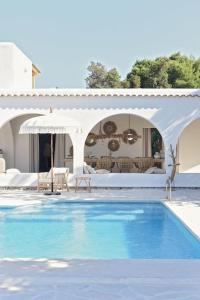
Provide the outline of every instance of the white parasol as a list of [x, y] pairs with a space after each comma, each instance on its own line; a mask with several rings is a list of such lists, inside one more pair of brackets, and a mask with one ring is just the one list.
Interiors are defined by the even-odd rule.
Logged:
[[68, 134], [81, 131], [80, 124], [76, 119], [70, 118], [62, 113], [58, 113], [52, 112], [52, 109], [50, 109], [50, 113], [46, 115], [35, 117], [32, 118], [27, 120], [21, 125], [19, 133], [22, 134], [51, 134], [51, 194], [53, 194], [53, 168], [54, 164], [53, 155], [53, 135], [56, 134]]

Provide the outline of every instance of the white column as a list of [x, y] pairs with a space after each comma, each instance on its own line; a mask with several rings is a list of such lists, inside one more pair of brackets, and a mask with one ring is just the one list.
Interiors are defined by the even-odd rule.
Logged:
[[83, 174], [83, 170], [84, 154], [84, 146], [85, 140], [81, 134], [78, 134], [72, 137], [73, 149], [73, 174], [76, 175], [81, 175]]

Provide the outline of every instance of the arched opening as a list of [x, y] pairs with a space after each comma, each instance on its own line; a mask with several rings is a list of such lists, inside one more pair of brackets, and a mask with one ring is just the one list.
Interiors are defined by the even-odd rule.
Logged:
[[84, 173], [139, 173], [160, 174], [165, 173], [164, 143], [161, 135], [154, 125], [147, 120], [139, 116], [127, 114], [117, 114], [106, 118], [101, 121], [92, 128], [85, 141], [84, 156]]
[[[20, 127], [23, 122], [31, 118], [40, 115], [38, 114], [24, 114], [16, 117], [5, 123], [0, 129], [0, 156], [4, 158], [5, 160], [6, 169], [17, 169], [23, 173], [34, 173], [40, 171], [42, 172], [49, 171], [50, 167], [50, 134], [40, 134], [36, 135], [32, 134], [19, 134]], [[65, 166], [70, 168], [70, 172], [73, 172], [73, 160], [72, 143], [71, 139], [69, 135], [60, 134], [54, 136], [54, 163], [55, 167], [61, 167]], [[66, 159], [69, 158], [69, 161]]]
[[179, 167], [178, 169], [179, 173], [200, 173], [200, 119], [197, 119], [189, 124], [182, 132], [178, 141], [178, 147], [177, 147]]

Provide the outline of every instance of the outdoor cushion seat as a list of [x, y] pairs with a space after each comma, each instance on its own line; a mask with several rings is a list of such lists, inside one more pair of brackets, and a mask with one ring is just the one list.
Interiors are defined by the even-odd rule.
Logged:
[[88, 166], [85, 162], [84, 165], [83, 169], [85, 174], [105, 174], [110, 173], [110, 171], [105, 169], [98, 169], [96, 170], [89, 165]]
[[83, 170], [84, 174], [95, 174], [96, 172], [96, 170], [89, 165], [85, 162], [84, 161]]
[[84, 174], [89, 174], [88, 166], [86, 162], [84, 162], [83, 169]]
[[164, 174], [165, 172], [165, 170], [155, 167], [152, 167], [148, 169], [144, 172], [147, 174]]
[[156, 170], [155, 168], [153, 174], [165, 174], [166, 173], [164, 169], [158, 168], [156, 166]]
[[20, 174], [21, 173], [20, 170], [19, 170], [15, 168], [9, 168], [11, 169], [7, 169], [6, 172], [8, 174], [15, 173], [16, 174]]
[[105, 174], [112, 173], [108, 170], [104, 169], [98, 169], [97, 171], [96, 169], [96, 174]]

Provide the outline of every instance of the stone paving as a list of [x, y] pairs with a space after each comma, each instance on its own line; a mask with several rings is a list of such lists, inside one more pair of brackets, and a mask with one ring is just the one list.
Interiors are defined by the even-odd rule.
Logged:
[[38, 261], [0, 261], [0, 300], [12, 299], [19, 300], [63, 300], [67, 299], [72, 300], [177, 300], [199, 300], [200, 290], [200, 261], [181, 261], [125, 260], [93, 261], [64, 261], [59, 261]]

